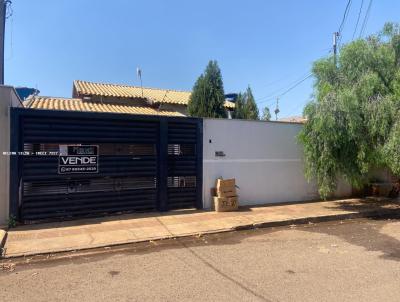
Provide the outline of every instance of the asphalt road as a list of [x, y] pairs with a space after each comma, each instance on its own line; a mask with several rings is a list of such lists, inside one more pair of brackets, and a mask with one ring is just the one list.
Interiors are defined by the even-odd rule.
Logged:
[[[244, 231], [199, 237], [140, 244], [98, 251], [94, 254], [63, 254], [60, 259], [29, 258], [17, 263], [14, 271], [0, 271], [0, 301], [209, 301], [377, 301], [400, 301], [400, 220], [362, 220]], [[5, 267], [13, 269], [12, 264]]]

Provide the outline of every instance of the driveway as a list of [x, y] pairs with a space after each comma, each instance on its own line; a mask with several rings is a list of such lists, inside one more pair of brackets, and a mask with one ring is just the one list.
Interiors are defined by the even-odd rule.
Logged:
[[58, 255], [58, 259], [27, 258], [13, 268], [8, 261], [8, 271], [0, 272], [0, 301], [196, 301], [400, 301], [400, 220], [384, 220], [362, 219], [341, 222], [330, 222], [297, 226], [250, 230], [133, 244], [126, 246], [103, 249], [76, 257], [74, 253]]

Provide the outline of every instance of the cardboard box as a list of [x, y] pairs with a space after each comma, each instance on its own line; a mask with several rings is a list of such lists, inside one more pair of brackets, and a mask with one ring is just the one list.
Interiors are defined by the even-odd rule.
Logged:
[[235, 179], [222, 179], [220, 178], [216, 180], [216, 196], [221, 197], [233, 197], [237, 196], [235, 181]]
[[218, 178], [215, 183], [215, 188], [211, 188], [211, 195], [215, 197], [213, 197], [213, 207], [215, 211], [220, 212], [229, 211], [233, 211], [238, 209], [238, 199], [235, 181], [235, 179], [226, 179]]
[[235, 197], [214, 197], [214, 207], [215, 211], [219, 212], [234, 211], [238, 209], [238, 198], [237, 196]]
[[235, 179], [222, 179], [220, 178], [216, 180], [216, 189], [218, 190], [224, 188], [230, 188], [235, 187]]
[[233, 197], [237, 196], [237, 193], [236, 188], [231, 188], [230, 190], [226, 190], [222, 191], [223, 190], [217, 190], [217, 192], [216, 192], [218, 197]]

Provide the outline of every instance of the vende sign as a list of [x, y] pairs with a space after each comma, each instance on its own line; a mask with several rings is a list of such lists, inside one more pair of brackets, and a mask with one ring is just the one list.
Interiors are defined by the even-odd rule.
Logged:
[[98, 146], [94, 145], [60, 145], [60, 152], [58, 170], [59, 174], [88, 173], [98, 173]]
[[93, 164], [97, 164], [97, 156], [80, 156], [82, 157], [74, 156], [61, 156], [62, 165], [82, 165]]

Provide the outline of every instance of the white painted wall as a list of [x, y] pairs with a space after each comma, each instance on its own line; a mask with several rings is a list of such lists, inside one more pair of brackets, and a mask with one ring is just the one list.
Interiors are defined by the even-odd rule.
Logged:
[[[203, 119], [203, 204], [205, 208], [211, 208], [211, 198], [210, 189], [214, 187], [215, 179], [219, 177], [228, 178], [236, 178], [236, 183], [240, 187], [238, 191], [240, 205], [255, 205], [282, 202], [315, 200], [319, 198], [315, 183], [308, 183], [304, 176], [301, 146], [297, 144], [296, 137], [303, 125], [293, 123], [216, 119]], [[348, 185], [341, 183], [335, 195], [337, 198], [351, 195], [351, 189]], [[226, 157], [215, 157], [215, 151], [223, 151]]]
[[18, 97], [13, 87], [0, 85], [0, 226], [4, 226], [6, 223], [9, 216], [9, 160], [9, 156], [3, 154], [3, 152], [10, 152], [10, 129], [9, 108], [22, 106], [21, 102]]

